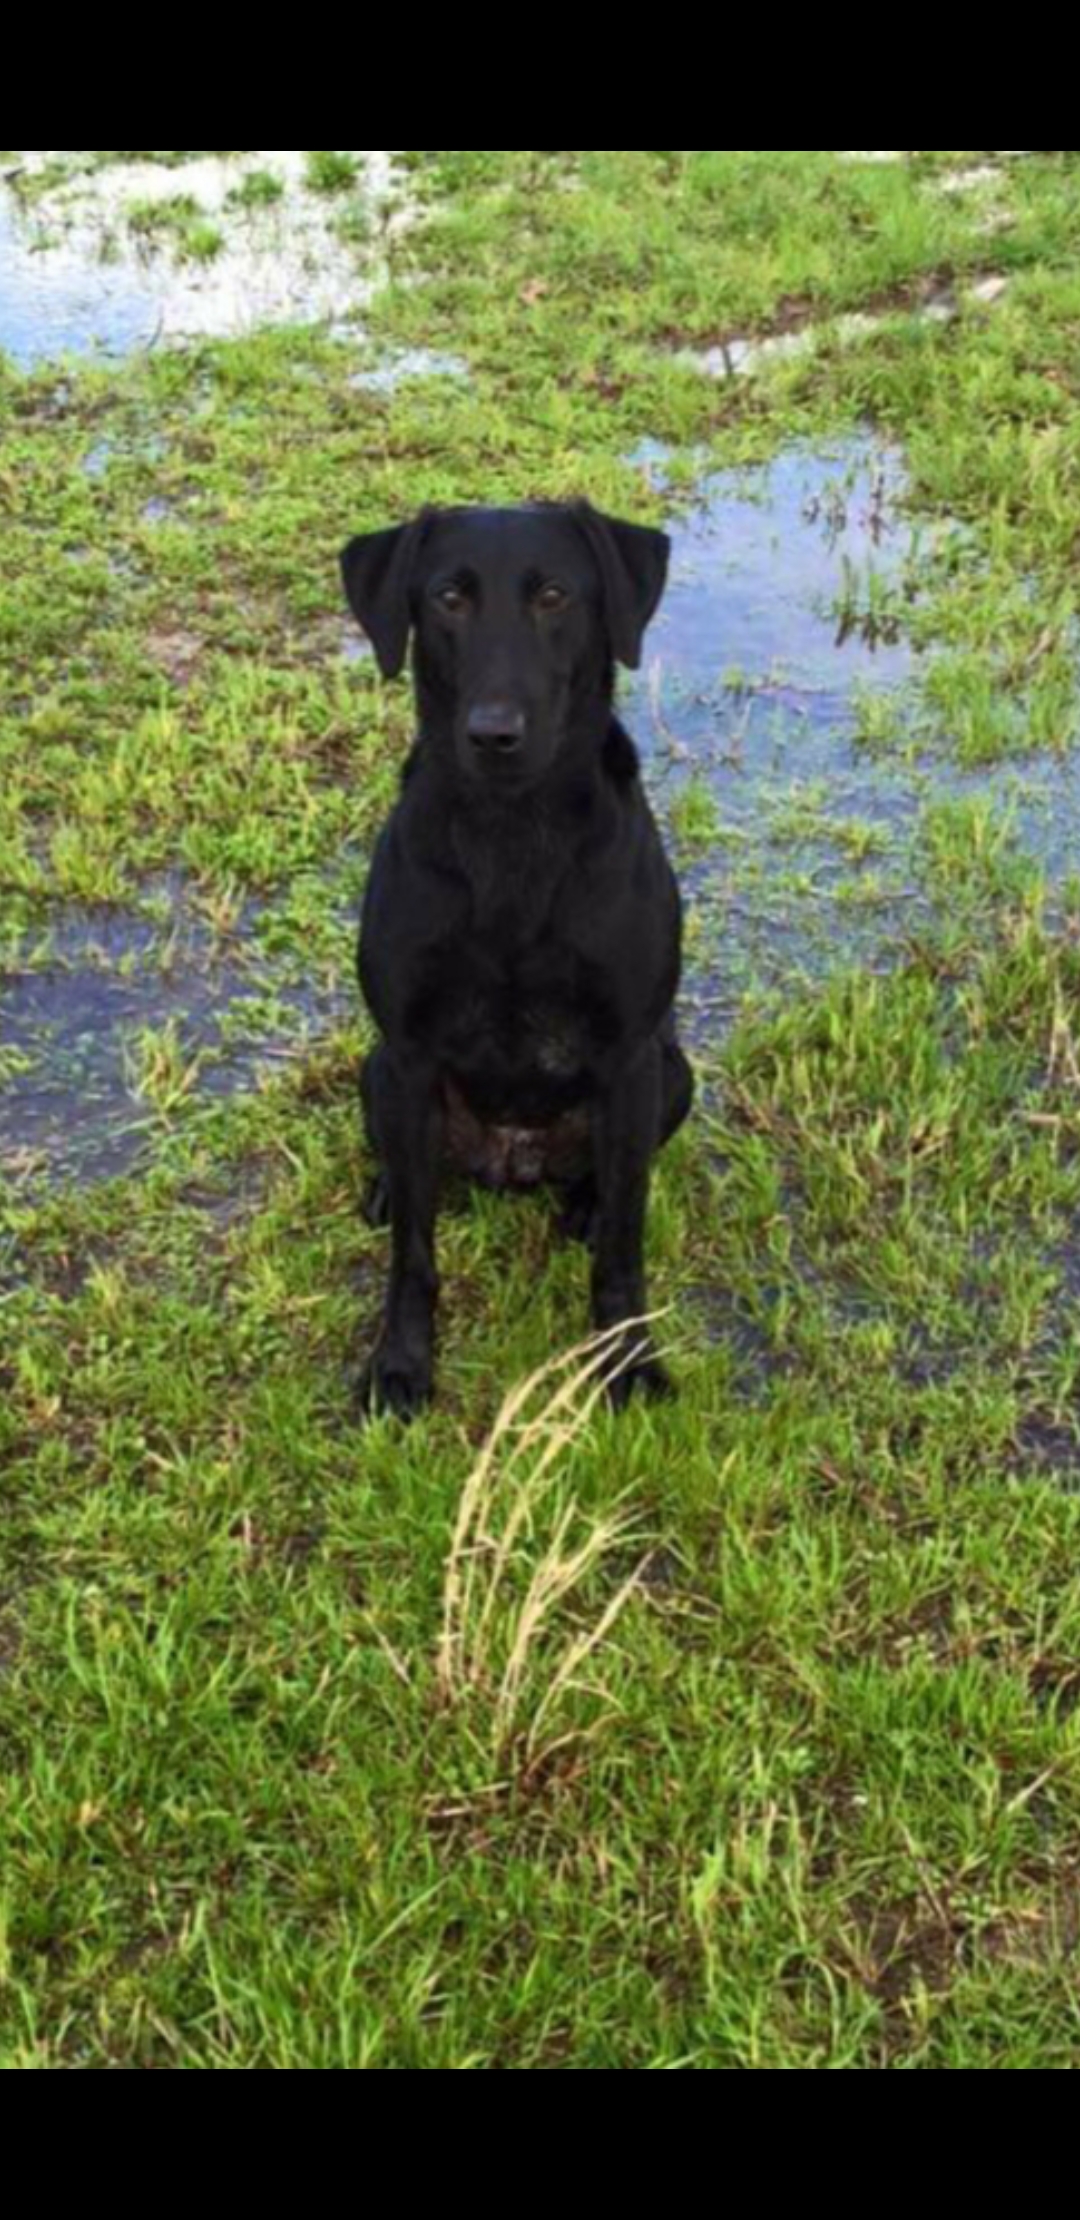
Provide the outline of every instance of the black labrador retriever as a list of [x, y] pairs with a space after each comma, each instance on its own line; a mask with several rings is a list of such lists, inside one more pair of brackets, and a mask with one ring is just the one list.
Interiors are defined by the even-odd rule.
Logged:
[[[677, 1041], [673, 1011], [680, 966], [680, 894], [639, 779], [637, 751], [613, 712], [614, 660], [637, 667], [643, 634], [663, 592], [670, 545], [663, 532], [608, 518], [583, 503], [424, 511], [410, 524], [353, 538], [341, 556], [346, 595], [388, 679], [401, 673], [411, 634], [418, 729], [397, 804], [376, 845], [363, 911], [359, 955], [360, 985], [383, 1038], [361, 1074], [366, 1130], [380, 1169], [367, 1203], [371, 1220], [392, 1225], [392, 1262], [384, 1323], [361, 1387], [366, 1407], [409, 1417], [431, 1397], [437, 1284], [433, 1238], [441, 1173], [455, 1167], [496, 1186], [551, 1181], [564, 1191], [566, 1230], [591, 1242], [594, 1323], [603, 1330], [646, 1313], [643, 1250], [650, 1157], [688, 1115], [692, 1074]], [[670, 1386], [651, 1342], [629, 1329], [613, 1398]]]

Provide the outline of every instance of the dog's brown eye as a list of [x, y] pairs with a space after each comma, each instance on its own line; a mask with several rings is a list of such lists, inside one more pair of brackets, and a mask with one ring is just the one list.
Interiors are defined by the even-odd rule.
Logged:
[[440, 589], [437, 595], [437, 599], [441, 607], [449, 613], [454, 615], [462, 613], [467, 607], [467, 597], [459, 588], [451, 585]]
[[554, 582], [549, 582], [541, 587], [536, 597], [536, 606], [545, 613], [554, 613], [565, 608], [569, 598], [563, 588]]

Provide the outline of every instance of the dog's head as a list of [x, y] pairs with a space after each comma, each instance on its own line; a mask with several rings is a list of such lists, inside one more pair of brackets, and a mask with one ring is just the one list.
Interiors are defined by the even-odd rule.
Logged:
[[662, 532], [605, 516], [582, 502], [505, 508], [426, 509], [411, 523], [352, 539], [341, 558], [346, 594], [387, 678], [400, 674], [413, 633], [415, 679], [428, 737], [452, 753], [467, 777], [514, 786], [541, 778], [573, 735], [595, 720], [596, 705], [610, 700], [613, 661], [638, 666], [642, 637], [664, 590], [670, 543]]

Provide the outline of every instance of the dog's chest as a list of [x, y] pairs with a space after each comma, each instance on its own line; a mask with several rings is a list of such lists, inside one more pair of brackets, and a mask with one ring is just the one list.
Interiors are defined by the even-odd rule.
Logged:
[[450, 1161], [493, 1187], [516, 1186], [576, 1177], [588, 1163], [589, 1030], [585, 1013], [570, 993], [550, 980], [541, 983], [509, 964], [500, 978], [479, 974], [467, 985], [464, 981], [447, 1018], [441, 1059]]
[[556, 1105], [579, 1087], [590, 1061], [592, 1045], [591, 1015], [573, 957], [555, 947], [536, 950], [519, 959], [509, 950], [500, 959], [488, 946], [459, 952], [445, 973], [439, 1011], [438, 1032], [443, 1059], [478, 1102], [509, 1103], [540, 1113], [548, 1101]]
[[494, 964], [489, 960], [466, 966], [464, 975], [448, 987], [443, 1028], [445, 1046], [467, 1062], [493, 1060], [511, 1067], [526, 1067], [552, 1079], [566, 1079], [578, 1071], [588, 1051], [589, 1030], [587, 1013], [567, 971], [543, 976], [536, 965]]
[[532, 950], [549, 933], [560, 882], [566, 867], [565, 848], [543, 813], [500, 819], [496, 838], [490, 825], [457, 820], [452, 829], [453, 847], [469, 884], [471, 933], [486, 947], [521, 951]]

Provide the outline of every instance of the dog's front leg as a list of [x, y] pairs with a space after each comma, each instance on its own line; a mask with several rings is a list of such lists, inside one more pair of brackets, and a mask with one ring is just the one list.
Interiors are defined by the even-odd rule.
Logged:
[[[627, 1320], [639, 1319], [648, 1311], [643, 1263], [650, 1160], [660, 1138], [661, 1072], [659, 1050], [654, 1042], [630, 1067], [620, 1074], [595, 1107], [593, 1125], [598, 1206], [592, 1284], [594, 1322], [600, 1331]], [[624, 1341], [614, 1351], [622, 1367], [610, 1390], [613, 1402], [620, 1407], [636, 1387], [653, 1396], [671, 1393], [671, 1383], [644, 1327], [629, 1326]]]
[[430, 1399], [432, 1391], [435, 1317], [438, 1285], [435, 1261], [435, 1224], [444, 1127], [443, 1105], [434, 1067], [400, 1064], [384, 1049], [372, 1063], [371, 1108], [387, 1185], [392, 1241], [391, 1271], [384, 1318], [379, 1340], [361, 1380], [360, 1397], [366, 1408], [410, 1418]]

